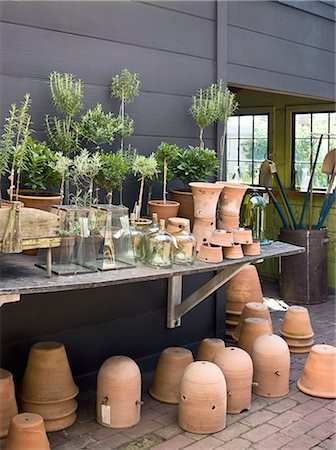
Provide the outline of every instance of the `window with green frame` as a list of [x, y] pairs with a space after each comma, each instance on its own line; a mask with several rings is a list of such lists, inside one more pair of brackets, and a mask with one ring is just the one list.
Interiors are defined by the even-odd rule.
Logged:
[[261, 114], [254, 114], [238, 115], [230, 117], [228, 121], [227, 132], [227, 157], [226, 166], [227, 180], [240, 179], [241, 182], [252, 185], [258, 185], [259, 181], [259, 171], [261, 164], [268, 156], [269, 140], [269, 114], [259, 113]]
[[323, 112], [292, 112], [292, 150], [293, 154], [292, 183], [293, 187], [298, 190], [306, 191], [308, 185], [312, 165], [317, 151], [320, 135], [323, 134], [322, 142], [313, 181], [313, 188], [318, 189], [324, 189], [327, 185], [327, 176], [322, 173], [322, 163], [325, 156], [330, 150], [336, 147], [336, 112], [329, 111]]

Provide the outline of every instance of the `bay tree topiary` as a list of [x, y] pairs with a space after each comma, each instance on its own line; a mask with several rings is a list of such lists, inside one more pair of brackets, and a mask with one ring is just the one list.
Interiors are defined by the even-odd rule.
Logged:
[[145, 180], [148, 179], [152, 180], [156, 178], [159, 172], [158, 163], [154, 153], [152, 153], [147, 157], [143, 155], [135, 155], [133, 162], [132, 169], [134, 176], [138, 177], [138, 181], [140, 181], [140, 185], [138, 201], [136, 207], [136, 219], [138, 220], [140, 219], [143, 200], [143, 194], [144, 190]]

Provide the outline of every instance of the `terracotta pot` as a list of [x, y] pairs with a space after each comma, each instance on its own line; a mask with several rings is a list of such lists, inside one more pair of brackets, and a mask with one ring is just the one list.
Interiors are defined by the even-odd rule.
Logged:
[[305, 393], [313, 396], [325, 398], [336, 398], [336, 346], [322, 344], [320, 345], [315, 345], [312, 347], [305, 364], [302, 375], [297, 384], [298, 388]]
[[165, 204], [163, 200], [150, 200], [148, 202], [149, 214], [151, 218], [154, 212], [155, 214], [156, 212], [159, 222], [162, 218], [163, 219], [165, 220], [165, 224], [167, 227], [168, 219], [171, 217], [175, 217], [178, 215], [178, 211], [181, 204], [175, 201], [169, 201], [167, 200]]
[[174, 189], [170, 191], [170, 192], [172, 199], [180, 203], [179, 214], [180, 217], [186, 218], [190, 220], [191, 226], [192, 227], [194, 219], [194, 211], [193, 196], [191, 191], [180, 189], [181, 190]]
[[217, 181], [217, 183], [223, 187], [220, 197], [219, 203], [219, 207], [220, 211], [228, 216], [234, 216], [239, 217], [240, 209], [243, 198], [245, 193], [248, 188], [248, 186], [236, 183], [228, 182]]
[[220, 431], [225, 428], [226, 424], [227, 390], [225, 379], [221, 370], [214, 363], [203, 361], [199, 361], [191, 364], [186, 368], [180, 383], [180, 392], [178, 416], [178, 423], [181, 428], [186, 431], [198, 434], [206, 434]]
[[285, 337], [297, 339], [299, 338], [303, 338], [307, 339], [313, 337], [314, 333], [311, 324], [308, 310], [304, 307], [300, 306], [290, 306], [285, 314], [283, 322], [280, 330], [280, 334]]
[[223, 247], [232, 247], [234, 244], [233, 238], [233, 234], [232, 232], [218, 229], [214, 229], [216, 230], [212, 231], [211, 237], [209, 241], [210, 243], [215, 245], [219, 245]]
[[24, 189], [19, 191], [18, 200], [22, 202], [27, 207], [44, 210], [45, 211], [52, 212], [52, 205], [59, 205], [61, 200], [61, 196], [54, 193], [42, 192], [38, 195], [35, 191], [27, 189], [27, 190]]
[[223, 261], [223, 252], [222, 247], [218, 246], [214, 246], [206, 243], [201, 245], [199, 252], [197, 255], [197, 259], [202, 260], [200, 261], [215, 263], [219, 263]]
[[230, 311], [226, 309], [226, 322], [230, 321], [235, 323], [233, 324], [237, 325], [238, 324], [241, 313], [239, 312], [234, 311]]
[[74, 382], [64, 345], [57, 342], [49, 341], [47, 342], [40, 342], [35, 344], [31, 347], [26, 368], [19, 393], [19, 397], [21, 401], [38, 404], [48, 404], [54, 402], [63, 402], [73, 398], [80, 392]]
[[235, 243], [242, 244], [252, 244], [253, 242], [252, 234], [252, 230], [247, 228], [242, 228], [238, 227], [232, 229], [233, 237]]
[[270, 313], [268, 308], [265, 304], [258, 302], [250, 302], [245, 305], [236, 328], [233, 334], [233, 338], [236, 342], [239, 340], [241, 329], [243, 325], [245, 319], [249, 317], [257, 317], [265, 319], [269, 322], [271, 328], [271, 332], [273, 332], [273, 328]]
[[206, 338], [201, 341], [201, 342], [199, 346], [196, 358], [196, 360], [201, 361], [207, 361], [212, 362], [217, 352], [222, 349], [225, 348], [225, 343], [222, 339], [218, 338]]
[[18, 412], [18, 410], [15, 395], [15, 391], [12, 374], [8, 371], [4, 369], [0, 369], [0, 438], [7, 436], [9, 426], [12, 419]]
[[279, 336], [269, 333], [261, 336], [256, 339], [253, 345], [251, 356], [252, 356], [254, 371], [254, 380], [255, 384], [252, 391], [259, 396], [268, 397], [281, 397], [287, 395], [289, 390], [290, 356], [289, 350], [285, 341]]
[[194, 218], [209, 219], [216, 218], [217, 205], [220, 194], [222, 190], [222, 186], [215, 183], [197, 182], [193, 182], [188, 184], [190, 185], [192, 191], [194, 204]]
[[297, 339], [287, 338], [283, 336], [283, 338], [286, 342], [289, 347], [311, 347], [313, 344], [314, 346], [314, 340], [313, 338], [303, 339]]
[[289, 349], [290, 353], [296, 354], [300, 354], [309, 353], [312, 347], [312, 345], [307, 345], [309, 346], [290, 346]]
[[77, 418], [77, 416], [76, 412], [74, 412], [69, 415], [68, 416], [57, 419], [51, 420], [44, 420], [45, 428], [47, 432], [54, 432], [63, 430], [67, 428], [68, 428], [74, 424]]
[[183, 227], [186, 231], [190, 232], [190, 220], [185, 218], [179, 217], [170, 217], [168, 221], [167, 230], [169, 233], [174, 234], [179, 232]]
[[66, 417], [73, 413], [78, 409], [78, 405], [75, 399], [71, 399], [63, 402], [52, 403], [48, 404], [40, 404], [25, 402], [20, 402], [20, 412], [28, 412], [38, 414], [42, 416], [45, 421], [58, 419]]
[[241, 349], [233, 347], [228, 347], [217, 352], [213, 362], [222, 370], [227, 384], [228, 397], [227, 398], [227, 413], [232, 414], [238, 414], [246, 410], [251, 409], [252, 385], [253, 371], [252, 360], [248, 353]]
[[9, 429], [8, 435], [3, 447], [4, 450], [49, 450], [50, 446], [42, 417], [36, 414], [28, 413], [23, 413], [15, 416], [12, 420]]
[[241, 314], [246, 303], [251, 302], [263, 302], [263, 295], [257, 270], [254, 265], [249, 265], [244, 267], [233, 277], [227, 282], [226, 297], [226, 308], [227, 312], [233, 313], [233, 312]]
[[231, 247], [224, 247], [223, 249], [224, 253], [224, 257], [227, 259], [239, 259], [244, 257], [244, 256], [241, 245], [236, 243]]
[[243, 244], [242, 246], [243, 252], [245, 256], [255, 256], [260, 255], [261, 251], [260, 243], [261, 242], [254, 240], [252, 244]]
[[130, 358], [126, 356], [114, 356], [107, 359], [99, 369], [97, 383], [97, 422], [102, 425], [109, 428], [125, 428], [133, 426], [140, 421], [141, 403], [141, 374], [138, 365]]
[[192, 232], [196, 239], [196, 250], [199, 251], [202, 244], [203, 243], [207, 243], [210, 241], [212, 233], [216, 226], [216, 222], [215, 219], [201, 219], [195, 218], [193, 227]]
[[225, 214], [220, 210], [219, 210], [217, 214], [217, 228], [220, 229], [231, 231], [235, 228], [239, 227], [239, 215], [237, 216], [229, 216]]
[[260, 336], [266, 334], [270, 334], [272, 331], [271, 327], [268, 321], [261, 318], [250, 317], [245, 319], [242, 326], [238, 342], [238, 346], [243, 349], [251, 355], [254, 342]]
[[179, 398], [179, 385], [184, 371], [187, 366], [193, 362], [193, 356], [190, 350], [180, 347], [168, 347], [161, 353], [154, 376], [153, 383], [149, 390], [150, 395], [155, 399], [165, 403], [174, 404], [178, 404]]

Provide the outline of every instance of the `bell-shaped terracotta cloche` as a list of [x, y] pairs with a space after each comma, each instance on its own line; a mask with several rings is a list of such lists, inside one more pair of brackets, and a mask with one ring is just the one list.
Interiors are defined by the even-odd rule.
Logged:
[[0, 371], [0, 438], [7, 436], [8, 431], [11, 420], [18, 412], [18, 410], [15, 395], [15, 391], [12, 374], [8, 371], [1, 368]]
[[271, 327], [268, 321], [264, 319], [260, 318], [252, 317], [245, 319], [242, 327], [238, 343], [238, 346], [244, 350], [251, 355], [254, 342], [260, 336], [271, 333]]
[[269, 323], [272, 331], [273, 331], [272, 321], [268, 307], [264, 304], [260, 302], [250, 302], [245, 305], [243, 311], [240, 317], [236, 328], [232, 336], [235, 341], [239, 340], [241, 329], [243, 325], [245, 319], [249, 317], [255, 317], [262, 318], [266, 319]]
[[259, 276], [256, 267], [253, 265], [249, 265], [244, 267], [234, 276], [227, 282], [226, 297], [226, 309], [228, 313], [237, 313], [241, 314], [246, 303], [251, 302], [263, 302], [263, 295]]
[[9, 428], [8, 435], [3, 447], [3, 450], [49, 450], [50, 446], [42, 417], [36, 414], [30, 413], [22, 413], [13, 417]]
[[294, 305], [296, 306], [290, 306], [285, 314], [283, 322], [280, 330], [280, 334], [284, 337], [293, 338], [295, 339], [300, 338], [304, 338], [308, 339], [313, 337], [314, 335], [309, 315], [308, 309], [304, 307]]
[[196, 360], [201, 361], [208, 361], [213, 362], [216, 353], [220, 350], [224, 348], [225, 348], [225, 343], [222, 339], [218, 338], [206, 338], [201, 341], [201, 342], [198, 349]]

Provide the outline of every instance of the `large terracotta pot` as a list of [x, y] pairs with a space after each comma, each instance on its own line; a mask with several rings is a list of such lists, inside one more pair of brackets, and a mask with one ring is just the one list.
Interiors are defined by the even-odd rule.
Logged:
[[155, 212], [157, 215], [158, 221], [159, 221], [164, 218], [165, 222], [165, 223], [167, 227], [168, 219], [171, 217], [176, 217], [178, 214], [180, 203], [179, 203], [175, 201], [169, 201], [167, 200], [165, 204], [163, 200], [149, 200], [148, 203], [149, 214], [151, 218]]
[[217, 217], [217, 225], [218, 229], [227, 230], [227, 231], [231, 231], [235, 228], [239, 227], [239, 216], [229, 216], [225, 214], [220, 210], [218, 210]]
[[0, 369], [0, 438], [7, 436], [9, 426], [12, 419], [18, 412], [18, 410], [15, 395], [15, 391], [12, 374], [8, 371], [4, 369]]
[[49, 450], [50, 446], [42, 417], [36, 414], [28, 413], [23, 413], [15, 416], [12, 420], [9, 429], [8, 435], [3, 447], [4, 450]]
[[240, 259], [244, 257], [241, 244], [239, 244], [235, 243], [232, 247], [224, 247], [223, 249], [224, 253], [224, 257], [227, 259]]
[[239, 217], [240, 209], [243, 198], [245, 193], [248, 188], [248, 186], [236, 183], [218, 181], [217, 184], [220, 184], [223, 188], [222, 192], [220, 196], [219, 204], [219, 208], [221, 212], [228, 216], [232, 216]]
[[201, 361], [206, 361], [213, 362], [213, 360], [217, 352], [222, 349], [225, 348], [225, 343], [222, 339], [218, 338], [206, 338], [201, 341], [201, 342], [199, 346], [196, 358], [196, 360]]
[[40, 342], [33, 345], [30, 351], [26, 368], [20, 390], [19, 397], [21, 401], [38, 404], [48, 404], [54, 402], [62, 402], [74, 398], [78, 393], [78, 387], [75, 385], [69, 364], [64, 345], [60, 343], [51, 341], [49, 342]]
[[252, 244], [253, 242], [252, 234], [252, 230], [247, 228], [236, 227], [238, 228], [232, 228], [233, 238], [234, 242], [240, 244]]
[[181, 380], [178, 416], [178, 424], [184, 430], [192, 433], [201, 434], [206, 434], [220, 431], [225, 428], [226, 424], [227, 390], [225, 379], [221, 370], [214, 363], [203, 361], [199, 361], [191, 364], [187, 367]]
[[282, 336], [283, 338], [286, 342], [289, 348], [290, 352], [296, 354], [296, 353], [300, 354], [305, 353], [309, 353], [311, 349], [311, 348], [314, 344], [314, 339], [312, 338], [302, 339], [298, 339], [288, 338], [284, 336]]
[[39, 209], [50, 212], [52, 211], [52, 205], [59, 205], [61, 200], [61, 196], [54, 193], [43, 192], [39, 195], [35, 191], [31, 190], [26, 190], [24, 189], [19, 191], [18, 200], [23, 202], [24, 206], [32, 208]]
[[285, 314], [283, 322], [280, 330], [280, 334], [284, 337], [293, 338], [297, 339], [300, 338], [312, 338], [314, 335], [309, 315], [307, 308], [300, 306], [290, 306]]
[[45, 421], [58, 419], [66, 417], [73, 413], [77, 410], [78, 405], [75, 399], [71, 399], [63, 402], [59, 402], [47, 404], [40, 404], [25, 402], [20, 402], [20, 412], [28, 412], [38, 414], [42, 416]]
[[204, 243], [206, 244], [201, 244], [199, 251], [197, 255], [197, 259], [202, 260], [200, 261], [215, 263], [219, 263], [223, 261], [223, 252], [222, 247], [218, 246], [210, 245], [212, 244]]
[[257, 317], [266, 319], [269, 323], [273, 333], [273, 328], [270, 313], [268, 308], [265, 304], [258, 302], [250, 302], [245, 304], [244, 308], [240, 317], [236, 328], [233, 334], [233, 338], [236, 342], [239, 340], [241, 329], [243, 325], [245, 319], [249, 317]]
[[58, 419], [48, 420], [44, 420], [45, 427], [47, 432], [54, 432], [63, 430], [67, 428], [68, 428], [74, 424], [77, 418], [77, 416], [76, 412], [74, 412], [69, 415]]
[[232, 232], [218, 229], [216, 229], [212, 231], [210, 240], [209, 241], [210, 243], [215, 245], [219, 245], [223, 247], [230, 247], [234, 246], [233, 234]]
[[216, 223], [215, 219], [203, 219], [195, 218], [194, 221], [192, 232], [196, 239], [196, 250], [199, 251], [202, 244], [204, 243], [208, 243], [211, 239], [212, 233], [215, 229], [216, 225]]
[[227, 385], [228, 396], [227, 399], [227, 412], [230, 414], [238, 414], [251, 408], [252, 387], [253, 369], [252, 359], [248, 353], [239, 348], [232, 347], [228, 347], [217, 352], [213, 361], [223, 372]]
[[178, 217], [170, 217], [168, 221], [167, 230], [169, 233], [174, 234], [180, 232], [183, 227], [185, 231], [191, 232], [190, 231], [190, 220], [186, 218]]
[[302, 375], [297, 384], [298, 388], [305, 393], [313, 396], [325, 398], [336, 398], [336, 347], [330, 345], [322, 344], [320, 345], [315, 345], [312, 347], [305, 364]]
[[169, 347], [162, 351], [156, 369], [152, 385], [149, 389], [149, 392], [152, 397], [162, 402], [172, 404], [178, 404], [179, 398], [179, 387], [182, 376], [185, 369], [189, 364], [193, 363], [193, 356], [190, 350], [180, 347]]
[[141, 403], [141, 374], [138, 365], [130, 358], [126, 356], [114, 356], [107, 359], [99, 369], [97, 383], [97, 422], [102, 425], [109, 428], [125, 428], [133, 426], [140, 421]]
[[260, 242], [255, 240], [254, 240], [252, 244], [243, 244], [242, 246], [244, 255], [247, 256], [255, 256], [260, 255], [261, 251]]
[[251, 356], [253, 361], [254, 371], [254, 381], [253, 392], [259, 396], [268, 397], [281, 397], [287, 395], [289, 390], [290, 356], [289, 350], [285, 341], [279, 336], [269, 333], [261, 336], [256, 339], [253, 345]]
[[180, 203], [179, 214], [180, 217], [186, 218], [190, 220], [191, 226], [193, 225], [194, 215], [194, 211], [193, 196], [191, 191], [186, 190], [182, 190], [172, 189], [170, 192], [172, 199]]
[[215, 219], [216, 217], [217, 205], [220, 194], [222, 190], [222, 186], [215, 183], [197, 182], [193, 182], [188, 184], [192, 190], [194, 205], [194, 217], [204, 219]]
[[257, 270], [254, 265], [248, 265], [247, 267], [243, 267], [238, 273], [227, 282], [226, 297], [226, 308], [227, 312], [241, 313], [246, 303], [251, 302], [263, 302], [263, 295]]
[[264, 319], [260, 318], [251, 317], [244, 320], [240, 335], [238, 342], [238, 346], [244, 350], [251, 355], [254, 342], [260, 336], [266, 334], [270, 334], [272, 331], [271, 327], [268, 321]]

